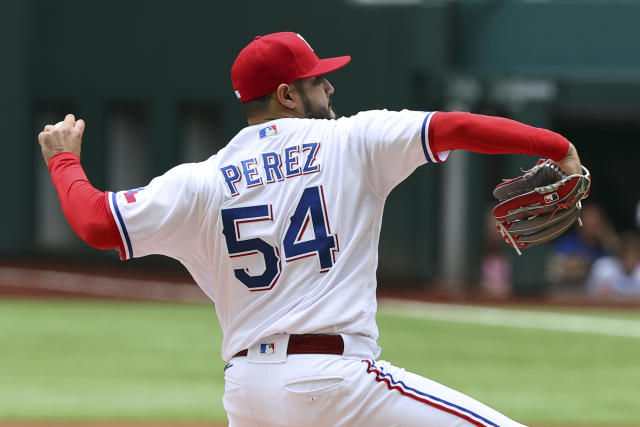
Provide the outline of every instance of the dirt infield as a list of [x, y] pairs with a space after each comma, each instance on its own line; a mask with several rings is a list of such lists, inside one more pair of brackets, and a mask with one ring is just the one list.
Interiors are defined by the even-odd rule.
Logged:
[[[29, 259], [0, 262], [0, 297], [97, 298], [198, 303], [207, 304], [211, 302], [193, 281], [185, 269], [169, 260], [166, 265], [144, 262], [110, 263]], [[381, 285], [377, 297], [448, 303], [482, 305], [538, 305], [572, 307], [596, 307], [637, 310], [640, 306], [640, 299], [594, 299], [578, 292], [553, 292], [537, 297], [519, 297], [495, 298], [472, 291], [461, 291], [444, 283], [434, 283], [427, 285], [408, 288]]]

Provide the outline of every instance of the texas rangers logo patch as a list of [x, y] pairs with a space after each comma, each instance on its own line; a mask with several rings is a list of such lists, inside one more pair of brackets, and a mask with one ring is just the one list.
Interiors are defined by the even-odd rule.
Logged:
[[136, 194], [144, 190], [144, 186], [139, 188], [126, 191], [123, 193], [126, 200], [128, 204], [134, 203], [138, 201], [136, 198]]
[[261, 343], [260, 346], [260, 353], [263, 354], [273, 354], [275, 351], [275, 343]]
[[558, 200], [559, 198], [558, 194], [555, 192], [553, 193], [551, 193], [544, 196], [544, 200], [546, 204], [552, 203]]
[[273, 125], [260, 129], [259, 134], [259, 139], [263, 139], [277, 134], [277, 130], [276, 125]]

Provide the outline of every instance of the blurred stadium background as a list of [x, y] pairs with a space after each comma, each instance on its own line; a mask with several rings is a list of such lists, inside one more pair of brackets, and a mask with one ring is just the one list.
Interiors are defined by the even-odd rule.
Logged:
[[[598, 255], [616, 255], [619, 234], [638, 231], [640, 212], [637, 167], [640, 157], [640, 58], [636, 41], [640, 40], [640, 0], [328, 0], [321, 3], [279, 0], [246, 2], [119, 0], [105, 2], [72, 0], [2, 0], [0, 7], [0, 131], [4, 164], [0, 170], [5, 187], [0, 220], [5, 226], [0, 241], [0, 317], [7, 342], [0, 382], [0, 419], [145, 418], [139, 413], [106, 409], [98, 415], [50, 409], [60, 404], [37, 393], [41, 409], [30, 411], [31, 391], [47, 389], [42, 383], [25, 381], [30, 364], [15, 363], [24, 353], [56, 354], [56, 362], [72, 347], [29, 346], [23, 341], [50, 342], [82, 319], [77, 304], [18, 299], [9, 296], [110, 296], [126, 299], [201, 302], [203, 297], [177, 262], [154, 257], [120, 263], [116, 255], [87, 247], [74, 235], [64, 219], [35, 138], [42, 127], [72, 112], [87, 122], [82, 160], [91, 182], [101, 190], [136, 188], [179, 163], [202, 160], [219, 150], [245, 123], [230, 83], [230, 67], [238, 51], [257, 35], [290, 29], [304, 35], [320, 56], [353, 55], [352, 64], [331, 76], [338, 114], [347, 116], [366, 109], [462, 110], [503, 116], [558, 131], [574, 142], [594, 177], [592, 194], [585, 204], [598, 208], [591, 236], [573, 235], [584, 245], [596, 245]], [[587, 295], [585, 281], [595, 255], [573, 254], [552, 244], [529, 249], [520, 258], [500, 243], [486, 222], [493, 185], [537, 160], [520, 156], [487, 156], [457, 152], [443, 165], [421, 168], [392, 192], [387, 204], [380, 241], [380, 295], [456, 301], [543, 304], [587, 305], [607, 308], [581, 308], [580, 317], [624, 318], [632, 330], [639, 330], [638, 301], [629, 293], [597, 299]], [[545, 417], [527, 412], [522, 401], [506, 405], [532, 421], [640, 425], [640, 410], [607, 417], [618, 408], [640, 407], [640, 373], [637, 368], [638, 340], [633, 333], [599, 344], [606, 348], [625, 348], [618, 364], [615, 351], [597, 356], [622, 369], [614, 375], [601, 371], [601, 388], [616, 389], [626, 376], [620, 394], [634, 399], [612, 400], [599, 416], [591, 414], [588, 402], [573, 409], [584, 416]], [[213, 384], [221, 381], [217, 349], [195, 347], [210, 359], [194, 364], [205, 369]], [[470, 388], [481, 399], [484, 391], [497, 405], [528, 386], [514, 383], [511, 389]], [[43, 324], [32, 318], [39, 312], [58, 319], [61, 326], [32, 336]], [[204, 385], [200, 397], [219, 406], [220, 388], [213, 392]], [[187, 408], [185, 419], [221, 417], [220, 407], [214, 415]], [[443, 364], [441, 381], [465, 388], [444, 374], [451, 371]], [[518, 376], [517, 357], [503, 377]], [[445, 328], [446, 319], [430, 319], [428, 327]], [[157, 372], [175, 367], [176, 359], [167, 359]], [[212, 309], [201, 315], [217, 329]], [[414, 341], [431, 333], [417, 325]], [[399, 362], [420, 371], [420, 361], [403, 360]], [[83, 347], [81, 331], [68, 344]], [[578, 381], [567, 395], [590, 387]], [[429, 347], [415, 351], [420, 358], [436, 350]], [[185, 329], [202, 323], [187, 316]], [[602, 367], [596, 358], [586, 369]], [[505, 349], [522, 344], [506, 340]], [[583, 342], [576, 347], [585, 351], [592, 345]], [[540, 336], [541, 345], [549, 344], [549, 336]], [[205, 327], [199, 339], [210, 340]], [[80, 399], [65, 406], [78, 409]], [[137, 322], [144, 314], [124, 318]], [[168, 346], [159, 345], [157, 358]], [[535, 373], [551, 373], [542, 366]], [[464, 358], [458, 364], [475, 363]]]

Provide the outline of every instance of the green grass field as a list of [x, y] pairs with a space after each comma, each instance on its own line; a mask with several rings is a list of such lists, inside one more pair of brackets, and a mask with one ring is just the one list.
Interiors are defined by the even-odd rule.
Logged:
[[[225, 420], [221, 399], [223, 391], [222, 371], [224, 364], [219, 355], [221, 334], [212, 306], [130, 302], [8, 299], [0, 302], [0, 419], [9, 420]], [[532, 424], [607, 424], [640, 425], [640, 313], [626, 311], [554, 310], [547, 309], [479, 311], [471, 308], [382, 304], [378, 316], [384, 359], [469, 394], [519, 420]]]

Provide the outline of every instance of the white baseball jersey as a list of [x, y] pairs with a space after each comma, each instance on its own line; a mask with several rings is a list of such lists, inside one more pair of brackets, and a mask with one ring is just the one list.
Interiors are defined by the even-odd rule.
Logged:
[[224, 148], [204, 162], [177, 166], [142, 188], [108, 194], [111, 210], [122, 237], [125, 259], [153, 254], [167, 255], [182, 262], [202, 289], [214, 302], [223, 333], [222, 358], [228, 361], [235, 353], [256, 343], [260, 338], [281, 333], [348, 333], [368, 336], [374, 344], [379, 334], [376, 323], [376, 277], [378, 242], [385, 200], [390, 191], [421, 164], [445, 160], [447, 153], [434, 153], [429, 140], [430, 122], [435, 113], [407, 111], [393, 112], [384, 110], [363, 112], [351, 117], [332, 120], [285, 118], [244, 128]]

